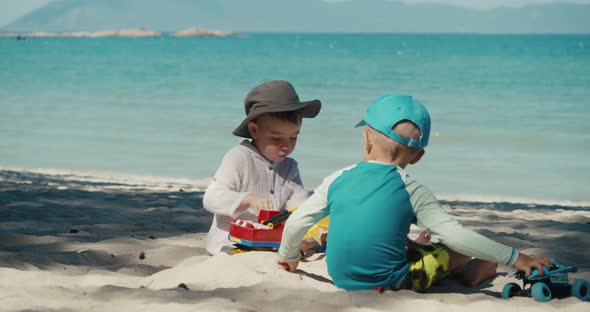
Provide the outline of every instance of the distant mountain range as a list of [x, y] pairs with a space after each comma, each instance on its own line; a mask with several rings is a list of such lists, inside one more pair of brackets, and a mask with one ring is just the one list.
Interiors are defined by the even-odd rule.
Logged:
[[159, 31], [175, 31], [193, 26], [237, 32], [392, 32], [484, 33], [590, 33], [590, 5], [572, 4], [557, 4], [537, 5], [520, 8], [500, 8], [488, 10], [477, 10], [447, 5], [427, 4], [410, 5], [388, 0], [354, 0], [339, 2], [327, 2], [320, 0], [63, 0], [51, 2], [0, 29], [6, 31], [90, 31], [144, 27]]

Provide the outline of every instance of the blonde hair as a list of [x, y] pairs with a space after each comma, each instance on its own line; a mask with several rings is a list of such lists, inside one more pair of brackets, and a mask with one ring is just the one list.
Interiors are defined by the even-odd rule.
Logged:
[[[420, 150], [418, 149], [407, 146], [396, 141], [382, 133], [367, 125], [368, 131], [370, 132], [374, 142], [374, 145], [389, 155], [392, 160], [398, 158], [401, 153], [410, 153], [415, 154]], [[419, 139], [421, 135], [419, 128], [414, 124], [406, 119], [395, 124], [392, 130], [404, 138], [415, 139]]]

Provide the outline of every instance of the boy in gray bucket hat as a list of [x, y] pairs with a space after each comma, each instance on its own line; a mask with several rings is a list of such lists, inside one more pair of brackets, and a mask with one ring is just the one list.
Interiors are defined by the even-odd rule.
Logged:
[[296, 160], [288, 157], [294, 150], [301, 126], [302, 118], [315, 118], [321, 109], [321, 101], [315, 100], [302, 102], [291, 83], [287, 81], [269, 81], [253, 88], [246, 97], [244, 103], [246, 117], [232, 134], [246, 139], [226, 153], [219, 167], [205, 193], [203, 203], [206, 210], [214, 214], [212, 224], [206, 240], [206, 250], [212, 255], [231, 249], [232, 244], [227, 237], [231, 221], [238, 217], [243, 220], [256, 222], [259, 210], [284, 210], [300, 203], [310, 195], [303, 187]]

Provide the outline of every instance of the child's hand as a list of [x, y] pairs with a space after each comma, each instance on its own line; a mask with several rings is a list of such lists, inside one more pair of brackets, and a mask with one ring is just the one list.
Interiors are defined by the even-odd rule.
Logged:
[[419, 235], [414, 241], [415, 242], [421, 245], [427, 245], [428, 243], [431, 239], [431, 235], [426, 231], [422, 231]]
[[288, 262], [283, 260], [279, 258], [279, 259], [276, 260], [276, 263], [279, 268], [289, 272], [294, 272], [298, 266], [299, 260], [292, 262]]
[[272, 210], [272, 200], [255, 194], [250, 194], [246, 195], [242, 201], [242, 205], [249, 207], [249, 210], [252, 214], [257, 215], [259, 214], [260, 210]]
[[517, 260], [514, 266], [517, 270], [525, 272], [525, 276], [528, 277], [531, 273], [533, 269], [538, 269], [541, 276], [544, 274], [543, 267], [550, 267], [552, 263], [549, 258], [538, 258], [529, 256], [522, 253], [519, 253]]
[[427, 245], [431, 239], [431, 235], [426, 231], [422, 231], [419, 235], [415, 240], [411, 240], [407, 237], [407, 244], [406, 249], [408, 250], [412, 250], [416, 249], [421, 248]]

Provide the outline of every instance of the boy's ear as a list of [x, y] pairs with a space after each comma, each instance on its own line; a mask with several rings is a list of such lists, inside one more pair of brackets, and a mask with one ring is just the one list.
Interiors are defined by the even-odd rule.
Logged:
[[253, 139], [256, 139], [257, 133], [257, 124], [254, 122], [252, 121], [247, 124], [247, 128], [250, 134]]
[[364, 140], [364, 147], [365, 151], [367, 154], [371, 151], [372, 147], [372, 138], [371, 134], [366, 127], [365, 127], [362, 132]]
[[425, 153], [425, 151], [424, 149], [420, 149], [409, 163], [409, 164], [413, 165], [417, 163], [422, 158]]

